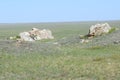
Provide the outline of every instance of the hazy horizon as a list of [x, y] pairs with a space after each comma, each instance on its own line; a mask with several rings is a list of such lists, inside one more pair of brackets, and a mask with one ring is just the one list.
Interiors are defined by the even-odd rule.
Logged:
[[91, 22], [113, 22], [120, 21], [120, 20], [103, 20], [99, 21], [95, 20], [97, 21], [93, 20], [89, 21], [91, 20], [87, 21], [65, 21], [61, 22], [63, 21], [59, 22], [6, 22], [0, 23], [1, 24], [28, 24], [26, 23], [30, 24], [34, 23], [32, 24], [36, 23], [34, 24], [39, 23], [44, 23], [42, 24], [46, 23], [44, 24], [49, 23], [81, 23], [86, 22], [84, 23]]

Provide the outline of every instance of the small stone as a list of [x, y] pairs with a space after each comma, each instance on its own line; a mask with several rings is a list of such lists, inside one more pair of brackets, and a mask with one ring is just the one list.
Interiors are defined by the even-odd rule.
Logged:
[[114, 41], [114, 44], [119, 44], [120, 42], [120, 41]]

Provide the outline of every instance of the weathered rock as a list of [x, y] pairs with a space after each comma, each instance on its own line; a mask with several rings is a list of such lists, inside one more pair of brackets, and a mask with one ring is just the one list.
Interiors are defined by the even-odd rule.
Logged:
[[41, 40], [40, 36], [39, 38], [40, 32], [40, 30], [36, 28], [32, 28], [32, 29], [33, 30], [29, 31], [30, 35], [30, 37], [34, 39], [35, 40]]
[[34, 39], [30, 37], [30, 33], [28, 32], [23, 32], [19, 34], [21, 42], [22, 41], [34, 41]]
[[35, 40], [48, 39], [54, 39], [53, 35], [52, 37], [52, 32], [50, 30], [46, 30], [46, 29], [41, 30], [34, 28], [33, 27], [32, 31], [29, 31], [31, 37]]
[[108, 23], [103, 23], [105, 24], [100, 24], [92, 25], [89, 30], [88, 37], [95, 36], [100, 36], [100, 35], [108, 33], [111, 29], [111, 28]]
[[49, 30], [45, 30], [47, 29], [40, 30], [36, 28], [32, 28], [32, 30], [27, 32], [23, 32], [19, 34], [21, 40], [24, 41], [32, 41], [44, 39], [54, 39], [53, 35], [52, 37], [52, 32]]
[[52, 32], [49, 30], [44, 29], [40, 31], [40, 35], [39, 36], [43, 39], [54, 39], [53, 35], [52, 37]]

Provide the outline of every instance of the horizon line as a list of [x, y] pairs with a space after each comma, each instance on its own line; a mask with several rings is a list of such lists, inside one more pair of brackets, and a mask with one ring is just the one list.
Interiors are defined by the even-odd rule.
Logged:
[[66, 23], [79, 22], [103, 22], [107, 21], [105, 22], [114, 21], [120, 21], [120, 19], [118, 20], [89, 20], [77, 21], [50, 21], [46, 22], [48, 21], [44, 22], [46, 21], [42, 22], [3, 22], [1, 23], [0, 21], [0, 24], [21, 24], [34, 23]]

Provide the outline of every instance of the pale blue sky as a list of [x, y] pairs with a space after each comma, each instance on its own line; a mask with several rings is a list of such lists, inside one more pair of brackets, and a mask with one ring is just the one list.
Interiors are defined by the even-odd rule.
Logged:
[[0, 23], [10, 23], [33, 22], [61, 22], [78, 21], [82, 21], [101, 20], [120, 20], [120, 0], [0, 0]]

